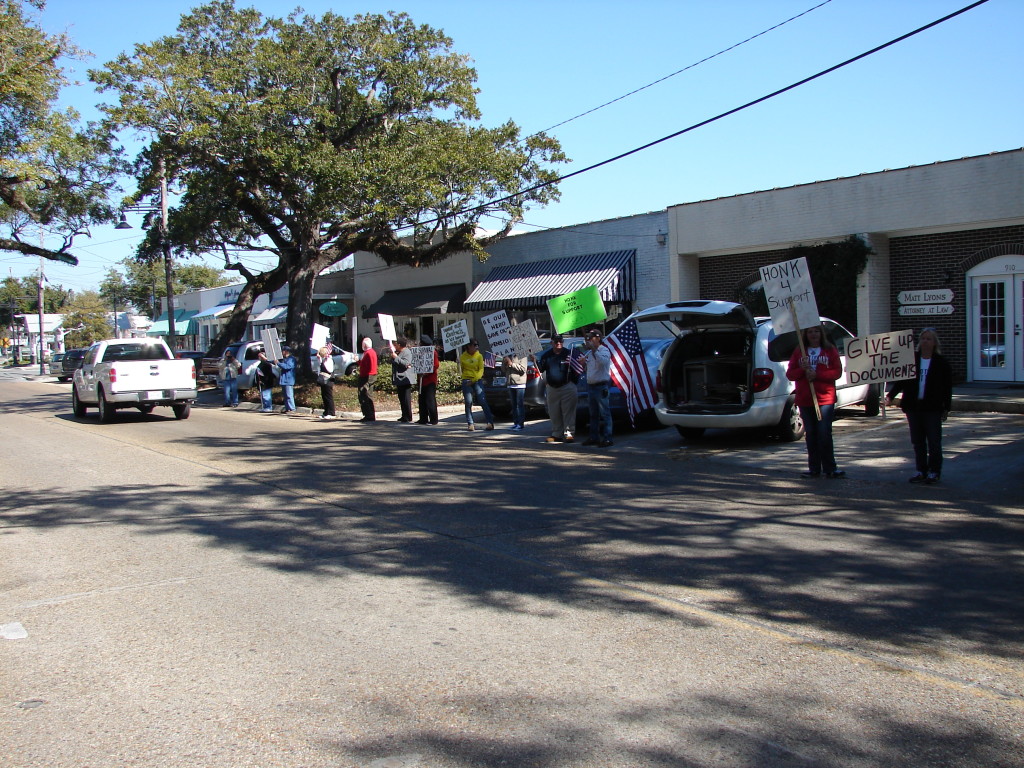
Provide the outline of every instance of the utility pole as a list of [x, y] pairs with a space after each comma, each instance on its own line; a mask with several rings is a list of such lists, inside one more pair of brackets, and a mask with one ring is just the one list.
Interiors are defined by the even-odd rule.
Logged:
[[[40, 375], [45, 375], [44, 332], [43, 324], [44, 316], [44, 308], [43, 304], [44, 294], [44, 261], [41, 255], [37, 287], [38, 316], [39, 330], [39, 371]], [[40, 241], [40, 247], [44, 247], [44, 234], [41, 226], [39, 231]]]

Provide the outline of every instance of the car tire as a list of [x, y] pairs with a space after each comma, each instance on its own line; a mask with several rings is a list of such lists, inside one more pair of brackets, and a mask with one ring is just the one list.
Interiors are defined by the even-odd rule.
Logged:
[[344, 374], [346, 376], [351, 376], [355, 374], [358, 370], [358, 363], [352, 363], [345, 369]]
[[72, 407], [73, 415], [78, 418], [84, 417], [86, 413], [86, 406], [80, 401], [77, 390], [73, 385], [72, 394]]
[[869, 417], [879, 416], [881, 403], [881, 384], [875, 384], [870, 386], [866, 397], [864, 401], [865, 415]]
[[793, 442], [802, 438], [805, 432], [805, 427], [798, 408], [795, 404], [795, 399], [791, 397], [786, 401], [780, 421], [777, 428], [777, 432], [781, 440], [785, 442]]
[[705, 428], [693, 427], [685, 427], [676, 425], [676, 428], [682, 438], [688, 440], [696, 440], [702, 438], [705, 432]]
[[102, 389], [99, 389], [97, 393], [97, 404], [99, 419], [100, 423], [110, 423], [113, 419], [115, 409], [106, 401], [104, 393]]
[[190, 414], [190, 403], [181, 403], [172, 405], [172, 408], [175, 418], [179, 420], [185, 420], [189, 418]]

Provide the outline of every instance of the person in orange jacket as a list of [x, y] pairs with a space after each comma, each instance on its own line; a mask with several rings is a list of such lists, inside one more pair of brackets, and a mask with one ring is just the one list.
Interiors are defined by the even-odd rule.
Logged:
[[[799, 346], [790, 358], [787, 370], [787, 378], [795, 383], [795, 404], [799, 409], [804, 424], [808, 459], [808, 470], [802, 473], [802, 477], [815, 478], [823, 475], [835, 479], [845, 477], [845, 471], [838, 469], [834, 455], [832, 424], [836, 400], [836, 380], [842, 376], [842, 362], [838, 350], [819, 325], [803, 329], [804, 351]], [[814, 407], [816, 398], [820, 412], [820, 419]]]

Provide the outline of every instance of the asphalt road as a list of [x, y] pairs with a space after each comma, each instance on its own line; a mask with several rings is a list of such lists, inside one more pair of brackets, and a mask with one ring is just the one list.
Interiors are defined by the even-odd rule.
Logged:
[[111, 425], [71, 417], [68, 385], [4, 381], [0, 383], [0, 451], [5, 491], [0, 504], [0, 741], [5, 767], [134, 766], [405, 768], [655, 766], [1019, 766], [1024, 764], [1024, 510], [1024, 417], [957, 413], [946, 424], [948, 459], [941, 486], [909, 486], [909, 444], [900, 419], [867, 419], [854, 410], [837, 424], [837, 449], [849, 480], [801, 481], [803, 449], [760, 436], [713, 433], [697, 444], [682, 443], [670, 429], [620, 435], [608, 451], [544, 444], [545, 424], [533, 422], [526, 433], [466, 431], [457, 415], [438, 427], [331, 422], [231, 410], [196, 409], [188, 421], [127, 411]]

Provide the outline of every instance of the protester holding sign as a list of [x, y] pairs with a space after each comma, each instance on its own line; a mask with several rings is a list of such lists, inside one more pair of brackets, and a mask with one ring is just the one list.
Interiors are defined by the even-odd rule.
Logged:
[[401, 416], [397, 421], [403, 423], [412, 423], [412, 396], [411, 392], [416, 376], [413, 366], [413, 359], [412, 354], [408, 347], [407, 337], [399, 336], [390, 347], [394, 355], [392, 362], [392, 382], [396, 388], [401, 410]]
[[579, 375], [570, 366], [571, 351], [565, 349], [563, 335], [554, 335], [551, 340], [551, 347], [542, 355], [537, 363], [538, 370], [545, 376], [547, 410], [551, 423], [551, 435], [545, 440], [550, 443], [559, 442], [573, 442], [576, 424], [576, 414], [578, 395], [576, 384]]
[[916, 359], [917, 376], [893, 384], [885, 398], [888, 405], [895, 395], [902, 393], [901, 407], [907, 418], [911, 439], [915, 454], [917, 474], [910, 478], [910, 482], [932, 484], [939, 481], [943, 462], [942, 447], [942, 424], [952, 407], [952, 372], [949, 363], [940, 352], [940, 345], [934, 328], [924, 328], [920, 334]]
[[377, 354], [372, 345], [372, 341], [367, 337], [362, 340], [362, 355], [359, 361], [358, 386], [358, 400], [362, 414], [361, 422], [371, 422], [376, 420], [375, 408], [373, 393], [378, 374], [378, 359]]
[[420, 339], [420, 347], [429, 348], [432, 355], [432, 366], [429, 372], [419, 374], [419, 389], [418, 400], [419, 418], [416, 423], [423, 425], [435, 425], [439, 422], [436, 394], [440, 359], [432, 338], [424, 334]]
[[[799, 409], [804, 424], [808, 459], [808, 471], [801, 474], [805, 477], [819, 477], [823, 474], [834, 479], [845, 477], [845, 471], [838, 469], [835, 461], [832, 431], [832, 423], [836, 400], [835, 382], [842, 376], [842, 362], [838, 351], [820, 325], [814, 325], [802, 330], [803, 344], [795, 350], [788, 364], [787, 378], [795, 383], [795, 404]], [[817, 401], [818, 409], [813, 406]]]
[[527, 358], [515, 355], [506, 355], [502, 362], [502, 371], [506, 378], [509, 399], [511, 406], [511, 414], [513, 423], [511, 427], [512, 431], [522, 431], [525, 427], [525, 395], [528, 365]]
[[460, 356], [459, 360], [462, 380], [462, 391], [464, 399], [466, 418], [469, 432], [475, 429], [472, 411], [474, 396], [483, 410], [486, 423], [485, 429], [489, 431], [494, 429], [494, 421], [492, 413], [487, 402], [481, 381], [484, 370], [484, 364], [483, 357], [479, 351], [477, 339], [469, 339], [466, 349]]
[[296, 381], [296, 372], [297, 362], [291, 353], [291, 349], [288, 345], [281, 348], [281, 356], [277, 363], [280, 374], [279, 382], [282, 388], [284, 397], [285, 404], [284, 413], [294, 413], [296, 409], [294, 397], [294, 388]]

